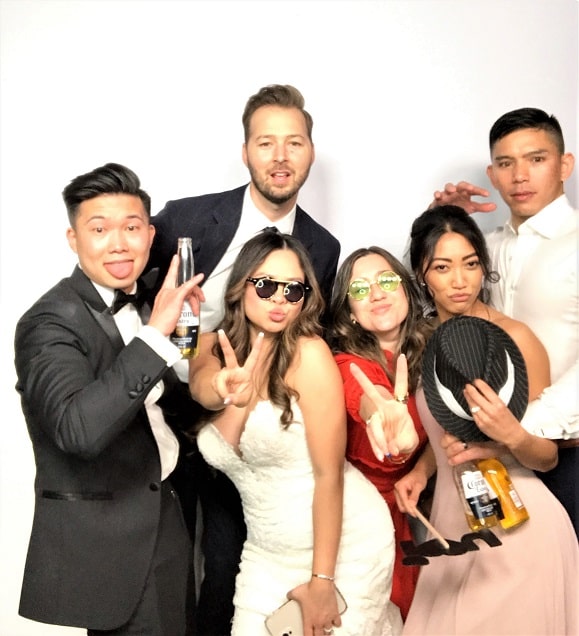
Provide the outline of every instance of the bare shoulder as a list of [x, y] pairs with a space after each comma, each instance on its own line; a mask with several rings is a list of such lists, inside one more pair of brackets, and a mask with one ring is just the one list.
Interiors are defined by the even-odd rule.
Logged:
[[530, 350], [534, 350], [546, 356], [546, 351], [538, 338], [532, 330], [524, 323], [500, 314], [493, 322], [504, 330], [513, 340], [521, 350], [524, 353]]
[[307, 337], [303, 336], [298, 341], [298, 346], [302, 356], [316, 356], [326, 354], [332, 355], [328, 345], [322, 338], [318, 336]]
[[550, 365], [547, 351], [541, 342], [531, 329], [525, 323], [506, 317], [498, 321], [493, 321], [507, 333], [513, 340], [521, 352], [526, 364], [529, 382], [529, 397], [531, 400], [538, 396], [544, 388], [550, 384]]
[[315, 378], [317, 382], [323, 382], [329, 376], [333, 375], [334, 372], [339, 373], [338, 368], [333, 355], [327, 343], [320, 337], [301, 337], [298, 341], [297, 354], [288, 373], [298, 382], [303, 381], [310, 382]]

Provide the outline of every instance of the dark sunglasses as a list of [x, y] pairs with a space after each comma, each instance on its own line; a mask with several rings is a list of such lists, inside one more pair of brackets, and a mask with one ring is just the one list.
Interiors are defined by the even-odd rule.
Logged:
[[369, 296], [372, 284], [377, 284], [383, 292], [392, 292], [396, 291], [402, 279], [399, 275], [392, 271], [386, 270], [379, 274], [376, 280], [370, 281], [361, 278], [353, 280], [349, 285], [348, 290], [348, 295], [353, 299], [358, 301], [366, 298]]
[[293, 304], [300, 302], [304, 297], [306, 292], [311, 290], [310, 287], [298, 281], [281, 281], [272, 279], [267, 277], [253, 278], [249, 277], [245, 281], [252, 283], [259, 298], [266, 300], [271, 298], [277, 291], [279, 285], [283, 285], [283, 294], [286, 301]]

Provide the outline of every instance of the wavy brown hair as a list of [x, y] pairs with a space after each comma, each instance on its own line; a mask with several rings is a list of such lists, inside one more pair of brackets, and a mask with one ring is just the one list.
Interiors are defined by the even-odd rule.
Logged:
[[[300, 395], [285, 382], [285, 377], [292, 362], [298, 354], [298, 341], [300, 337], [322, 336], [320, 321], [324, 308], [324, 301], [308, 254], [301, 242], [290, 235], [268, 229], [248, 241], [242, 248], [233, 265], [226, 287], [224, 299], [225, 305], [224, 317], [219, 327], [226, 333], [235, 352], [239, 364], [244, 364], [251, 350], [250, 323], [245, 314], [244, 297], [248, 277], [252, 277], [258, 268], [271, 253], [278, 250], [289, 250], [296, 254], [305, 277], [304, 284], [310, 288], [305, 294], [301, 311], [287, 328], [274, 336], [271, 349], [265, 362], [266, 368], [268, 397], [274, 404], [282, 409], [281, 422], [285, 429], [293, 421], [292, 398], [298, 399]], [[223, 365], [224, 360], [221, 348], [217, 342], [213, 351], [220, 359]]]
[[328, 332], [328, 340], [334, 353], [350, 353], [377, 362], [382, 367], [394, 385], [394, 377], [388, 366], [386, 358], [376, 335], [365, 329], [359, 324], [352, 321], [348, 291], [354, 265], [360, 258], [374, 254], [381, 256], [388, 262], [392, 270], [402, 278], [401, 283], [408, 302], [408, 313], [400, 328], [400, 337], [397, 349], [392, 352], [395, 361], [400, 353], [405, 353], [408, 363], [408, 391], [414, 393], [418, 385], [421, 372], [422, 355], [427, 340], [433, 329], [431, 322], [424, 317], [418, 289], [410, 274], [400, 261], [382, 247], [372, 246], [367, 248], [361, 248], [353, 252], [344, 260], [337, 274], [330, 309], [330, 326]]

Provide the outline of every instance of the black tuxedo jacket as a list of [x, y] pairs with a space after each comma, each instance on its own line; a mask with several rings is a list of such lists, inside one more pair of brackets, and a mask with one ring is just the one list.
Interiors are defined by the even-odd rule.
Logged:
[[[226, 251], [238, 228], [240, 221], [246, 185], [230, 191], [187, 198], [168, 202], [163, 210], [152, 219], [156, 232], [148, 267], [158, 267], [163, 278], [167, 270], [171, 257], [176, 253], [178, 236], [192, 236], [195, 271], [205, 273], [205, 280], [209, 277]], [[292, 235], [302, 242], [310, 255], [319, 284], [327, 303], [330, 299], [340, 253], [340, 244], [334, 236], [298, 206]]]
[[34, 451], [36, 466], [34, 517], [24, 575], [19, 611], [24, 617], [43, 622], [106, 630], [115, 628], [129, 620], [139, 600], [152, 557], [160, 515], [161, 471], [158, 449], [144, 408], [145, 397], [158, 380], [163, 379], [166, 391], [159, 402], [167, 421], [173, 426], [190, 424], [186, 405], [192, 403], [174, 373], [156, 353], [138, 337], [125, 346], [113, 318], [95, 288], [78, 266], [70, 278], [63, 279], [32, 306], [18, 322], [15, 337], [15, 361], [22, 406]]

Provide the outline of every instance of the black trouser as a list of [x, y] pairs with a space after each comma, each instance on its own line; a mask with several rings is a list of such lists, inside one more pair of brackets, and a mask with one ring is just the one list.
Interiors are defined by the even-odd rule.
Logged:
[[[191, 569], [192, 554], [190, 541], [177, 495], [169, 480], [165, 480], [162, 485], [161, 511], [158, 536], [149, 573], [147, 577], [141, 598], [132, 617], [125, 625], [113, 630], [87, 630], [88, 636], [184, 636], [186, 632], [188, 579]], [[112, 564], [112, 567], [123, 567], [118, 564]]]
[[224, 474], [208, 465], [198, 453], [196, 471], [199, 478], [198, 487], [203, 519], [202, 549], [204, 560], [204, 577], [201, 585], [197, 610], [197, 627], [199, 636], [229, 636], [234, 609], [233, 602], [235, 587], [235, 579], [238, 572], [242, 549], [246, 536], [246, 529], [240, 497], [234, 485]]
[[[197, 510], [198, 496], [197, 488], [198, 478], [195, 471], [194, 456], [197, 452], [196, 448], [187, 447], [186, 452], [183, 452], [175, 469], [171, 475], [171, 481], [179, 497], [184, 518], [189, 534], [192, 553], [194, 549], [196, 538]], [[197, 636], [197, 622], [195, 564], [195, 556], [191, 561], [187, 603], [187, 627], [186, 636]], [[182, 450], [186, 446], [182, 443]]]
[[558, 464], [554, 469], [545, 473], [538, 472], [536, 473], [549, 489], [560, 501], [568, 513], [576, 533], [579, 539], [579, 494], [578, 490], [579, 486], [579, 447], [573, 447], [569, 448], [560, 448]]
[[236, 576], [238, 572], [242, 548], [246, 537], [246, 528], [239, 493], [231, 481], [221, 472], [208, 465], [198, 450], [192, 447], [182, 457], [172, 479], [181, 500], [193, 544], [196, 536], [195, 521], [195, 511], [198, 498], [201, 504], [203, 528], [201, 546], [204, 562], [204, 575], [201, 583], [195, 618], [195, 630], [190, 626], [188, 633], [198, 636], [229, 636], [234, 609], [233, 602]]

